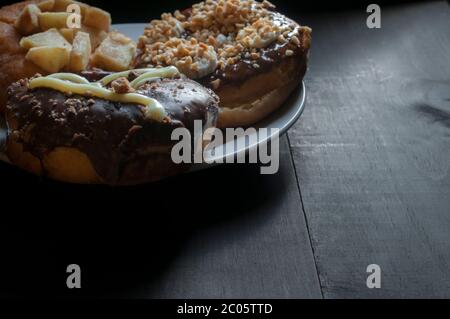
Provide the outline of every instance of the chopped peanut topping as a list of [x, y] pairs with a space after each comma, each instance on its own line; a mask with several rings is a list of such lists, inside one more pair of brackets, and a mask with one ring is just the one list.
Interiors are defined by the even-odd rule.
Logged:
[[111, 83], [111, 86], [114, 92], [120, 94], [122, 94], [131, 93], [135, 91], [131, 86], [130, 83], [127, 78], [123, 77], [119, 77], [121, 78], [118, 78]]
[[153, 20], [145, 30], [144, 35], [140, 38], [139, 47], [142, 53], [141, 60], [144, 65], [156, 67], [174, 65], [190, 78], [200, 78], [212, 73], [217, 69], [225, 70], [227, 66], [236, 64], [242, 59], [254, 60], [252, 64], [255, 69], [260, 68], [257, 62], [261, 57], [261, 50], [275, 43], [282, 45], [286, 44], [300, 46], [298, 26], [287, 19], [280, 18], [279, 14], [272, 10], [276, 7], [267, 1], [260, 2], [253, 0], [206, 0], [185, 11], [176, 11], [172, 14], [163, 14], [160, 20]]

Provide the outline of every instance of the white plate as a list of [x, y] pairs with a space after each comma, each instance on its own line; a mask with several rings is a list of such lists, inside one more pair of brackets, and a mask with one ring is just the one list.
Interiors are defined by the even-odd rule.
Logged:
[[[256, 129], [263, 128], [278, 129], [280, 136], [286, 132], [300, 117], [304, 109], [306, 97], [304, 82], [292, 93], [290, 98], [276, 111], [254, 126]], [[223, 159], [245, 152], [256, 147], [260, 144], [265, 142], [269, 139], [273, 138], [274, 130], [269, 130], [269, 136], [260, 139], [257, 132], [255, 136], [243, 136], [217, 147], [213, 150], [214, 154], [220, 154]], [[142, 33], [146, 24], [140, 23], [132, 24], [117, 24], [113, 25], [114, 28], [132, 38], [137, 40]], [[4, 144], [6, 136], [6, 126], [4, 120], [0, 116], [0, 161], [9, 162], [4, 153]], [[195, 164], [193, 170], [203, 169], [212, 166], [207, 164]], [[211, 159], [217, 160], [219, 159], [210, 152], [207, 156]], [[249, 145], [249, 141], [255, 140], [259, 143]]]

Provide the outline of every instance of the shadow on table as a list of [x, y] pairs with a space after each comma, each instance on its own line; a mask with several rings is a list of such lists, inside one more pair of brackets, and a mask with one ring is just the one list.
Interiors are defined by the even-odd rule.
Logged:
[[[259, 175], [259, 167], [255, 165], [226, 165], [212, 169], [185, 175], [140, 187], [115, 188], [95, 186], [73, 186], [42, 180], [16, 170], [0, 166], [0, 170], [8, 188], [3, 191], [7, 198], [15, 200], [14, 210], [9, 210], [2, 218], [10, 217], [1, 226], [4, 263], [0, 267], [3, 279], [0, 284], [6, 291], [0, 293], [9, 296], [23, 296], [28, 294], [42, 296], [77, 297], [96, 296], [126, 296], [144, 286], [149, 293], [183, 248], [184, 244], [196, 233], [202, 230], [251, 217], [271, 199], [270, 193], [283, 191], [272, 179]], [[79, 264], [82, 269], [83, 290], [68, 290], [65, 285], [66, 266], [73, 263]]]

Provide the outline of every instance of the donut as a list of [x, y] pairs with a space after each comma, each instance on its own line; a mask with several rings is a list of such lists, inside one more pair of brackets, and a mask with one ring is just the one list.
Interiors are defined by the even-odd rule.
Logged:
[[151, 67], [173, 65], [190, 78], [215, 91], [220, 99], [219, 127], [229, 127], [248, 126], [257, 122], [278, 108], [298, 85], [304, 77], [307, 67], [307, 59], [311, 41], [311, 29], [303, 26], [275, 11], [275, 6], [267, 1], [259, 2], [252, 0], [206, 0], [187, 9], [163, 14], [160, 19], [151, 21], [140, 38], [138, 44], [138, 52], [135, 62], [135, 67]]
[[[171, 158], [171, 149], [176, 142], [171, 140], [171, 134], [175, 128], [186, 128], [194, 135], [194, 121], [200, 120], [205, 130], [216, 125], [218, 114], [218, 98], [212, 91], [191, 80], [179, 75], [177, 71], [160, 75], [166, 70], [157, 70], [157, 75], [152, 77], [150, 82], [139, 83], [135, 90], [131, 85], [137, 77], [147, 74], [134, 71], [112, 74], [102, 78], [105, 74], [89, 71], [85, 77], [65, 73], [55, 74], [46, 77], [40, 76], [15, 82], [8, 89], [8, 100], [6, 114], [8, 133], [6, 153], [13, 164], [32, 173], [67, 183], [121, 185], [133, 185], [150, 182], [187, 171], [190, 164], [175, 164]], [[101, 80], [93, 85], [86, 78]], [[103, 81], [112, 75], [115, 80]], [[104, 96], [100, 94], [105, 91], [109, 93]], [[60, 82], [67, 86], [60, 87]], [[103, 82], [104, 87], [98, 85]]]

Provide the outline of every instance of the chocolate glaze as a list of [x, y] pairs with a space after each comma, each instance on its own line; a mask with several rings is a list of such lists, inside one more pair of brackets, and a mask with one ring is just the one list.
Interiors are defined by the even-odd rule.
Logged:
[[105, 71], [101, 69], [93, 68], [95, 69], [81, 71], [79, 74], [87, 79], [88, 81], [93, 82], [99, 81], [103, 78], [113, 73], [114, 72]]
[[[291, 42], [280, 44], [275, 42], [269, 46], [258, 51], [260, 57], [256, 59], [246, 58], [243, 55], [238, 62], [234, 64], [225, 66], [225, 70], [216, 69], [216, 71], [209, 75], [198, 80], [201, 83], [205, 86], [210, 88], [212, 87], [211, 83], [217, 79], [220, 79], [220, 85], [232, 85], [239, 86], [248, 79], [259, 74], [269, 72], [280, 65], [283, 61], [291, 59], [294, 60], [305, 56], [309, 48], [307, 48], [301, 44], [300, 45], [296, 45]], [[293, 51], [293, 55], [289, 56], [286, 56], [287, 49]], [[303, 31], [297, 25], [298, 35]], [[255, 63], [259, 66], [257, 68], [253, 67]], [[299, 35], [299, 39], [303, 38]]]
[[51, 89], [41, 88], [31, 90], [27, 88], [28, 80], [22, 80], [11, 85], [8, 90], [9, 100], [7, 106], [8, 117], [18, 123], [17, 127], [9, 128], [9, 135], [15, 136], [28, 152], [40, 159], [46, 154], [58, 147], [73, 147], [86, 154], [91, 161], [98, 175], [108, 184], [131, 184], [136, 182], [129, 179], [138, 176], [140, 182], [145, 181], [146, 177], [133, 170], [144, 166], [148, 159], [155, 155], [156, 149], [165, 150], [165, 162], [170, 161], [170, 148], [175, 143], [170, 137], [173, 130], [179, 127], [187, 127], [193, 133], [194, 120], [202, 120], [205, 129], [216, 124], [218, 112], [218, 99], [214, 93], [193, 81], [185, 79], [160, 79], [142, 87], [138, 92], [156, 99], [165, 107], [168, 116], [162, 123], [146, 118], [143, 112], [143, 105], [120, 103], [102, 99], [76, 95], [71, 96]]
[[[302, 43], [304, 30], [297, 23], [278, 13], [272, 12], [272, 19], [279, 25], [295, 25], [294, 30], [289, 34], [288, 39], [295, 35], [299, 38], [301, 44], [297, 45], [291, 42], [281, 43], [275, 42], [267, 47], [257, 50], [261, 57], [254, 59], [245, 57], [245, 53], [241, 54], [240, 60], [236, 63], [232, 65], [227, 65], [224, 70], [216, 69], [212, 74], [197, 80], [205, 86], [211, 88], [211, 82], [220, 79], [221, 85], [230, 84], [238, 86], [250, 78], [263, 73], [269, 72], [280, 65], [283, 61], [291, 59], [293, 60], [303, 58], [307, 53], [310, 47]], [[293, 51], [293, 55], [286, 56], [287, 49]], [[258, 68], [254, 68], [254, 64], [258, 64]]]

